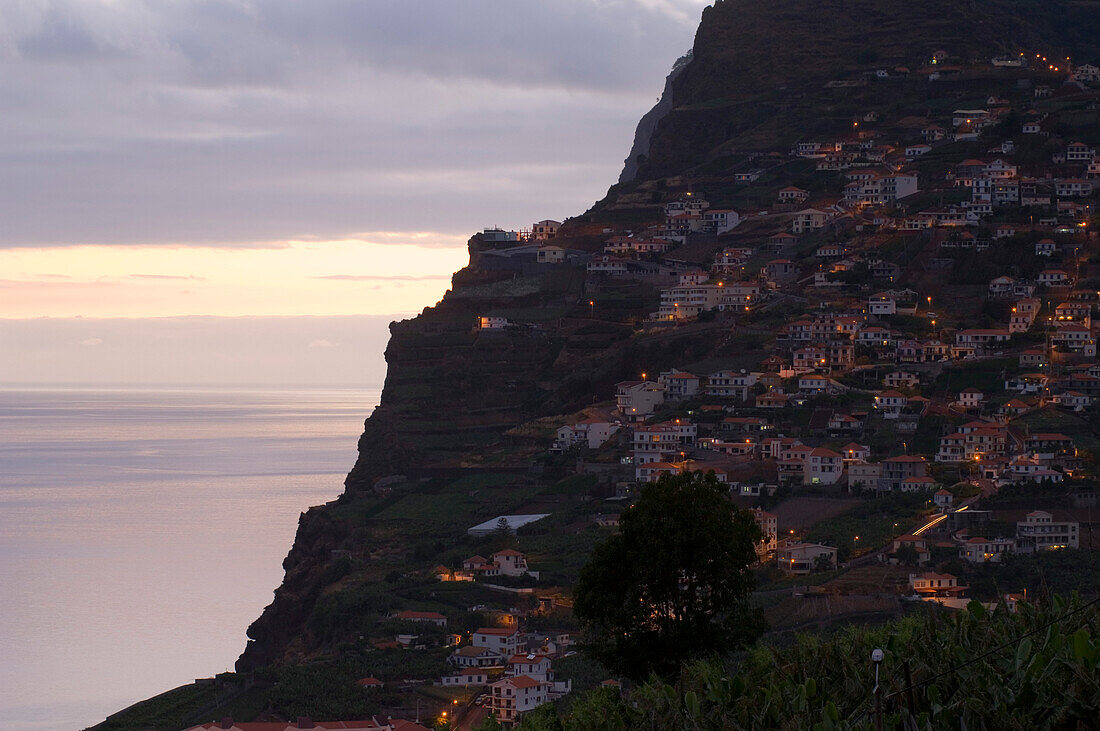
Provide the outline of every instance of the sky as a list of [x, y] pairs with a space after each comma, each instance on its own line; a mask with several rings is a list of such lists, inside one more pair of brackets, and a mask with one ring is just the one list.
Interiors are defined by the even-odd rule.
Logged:
[[[329, 358], [360, 356], [362, 333], [374, 333], [368, 377], [380, 383], [387, 321], [412, 315], [441, 298], [454, 271], [466, 263], [466, 238], [487, 225], [515, 228], [583, 212], [616, 180], [639, 117], [655, 102], [671, 64], [690, 47], [703, 5], [701, 0], [208, 0], [4, 0], [0, 10], [0, 383], [58, 381], [172, 382], [182, 354], [218, 356], [183, 374], [202, 381], [236, 380], [230, 351], [270, 346], [272, 355], [250, 371], [251, 379], [281, 381], [304, 375], [323, 349]], [[349, 370], [328, 368], [314, 377], [331, 382], [348, 377]], [[147, 365], [139, 372], [120, 367], [129, 352]], [[281, 327], [296, 334], [292, 342], [269, 336]]]

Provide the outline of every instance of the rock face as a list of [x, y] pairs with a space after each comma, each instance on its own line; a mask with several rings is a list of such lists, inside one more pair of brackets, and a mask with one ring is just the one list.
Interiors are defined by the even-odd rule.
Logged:
[[[284, 562], [285, 578], [272, 603], [248, 630], [250, 641], [236, 667], [241, 671], [308, 656], [323, 642], [308, 628], [317, 599], [341, 577], [333, 568], [333, 551], [370, 552], [357, 528], [357, 510], [382, 477], [430, 475], [434, 471], [476, 467], [491, 454], [494, 470], [523, 470], [545, 445], [508, 431], [537, 417], [572, 413], [591, 403], [594, 396], [611, 397], [615, 382], [709, 356], [690, 335], [633, 338], [629, 320], [657, 307], [657, 290], [637, 281], [595, 294], [587, 288], [583, 269], [565, 268], [529, 273], [492, 269], [483, 257], [492, 246], [476, 235], [470, 242], [471, 265], [457, 273], [445, 299], [414, 319], [393, 323], [387, 352], [388, 372], [380, 406], [366, 422], [357, 459], [339, 501], [303, 513], [294, 545]], [[657, 215], [660, 188], [668, 176], [678, 176], [680, 186], [689, 185], [696, 170], [734, 150], [780, 149], [836, 126], [837, 89], [828, 82], [857, 79], [876, 64], [891, 70], [940, 51], [967, 58], [987, 58], [1031, 48], [1096, 60], [1100, 51], [1100, 3], [1095, 0], [813, 0], [721, 0], [704, 12], [690, 60], [673, 68], [660, 103], [643, 119], [621, 183], [593, 210], [564, 224], [555, 244], [591, 252], [602, 246], [604, 226], [631, 222], [630, 216]], [[890, 104], [893, 92], [886, 84], [866, 87], [859, 103]], [[478, 330], [478, 316], [501, 316], [524, 325], [495, 331]], [[607, 203], [634, 195], [633, 210]], [[589, 298], [599, 299], [598, 311], [590, 311]]]
[[1100, 47], [1100, 3], [1059, 0], [927, 0], [917, 3], [904, 0], [720, 0], [704, 10], [693, 48], [693, 58], [672, 85], [672, 111], [663, 116], [651, 140], [646, 161], [638, 170], [636, 179], [650, 179], [683, 174], [731, 147], [753, 147], [812, 138], [835, 122], [826, 114], [832, 95], [820, 93], [828, 82], [852, 78], [871, 63], [891, 71], [899, 65], [912, 65], [914, 59], [930, 59], [938, 50], [965, 59], [1017, 54], [1022, 48], [1041, 49], [1053, 57], [1096, 58]]
[[648, 158], [651, 140], [659, 122], [673, 109], [672, 95], [674, 82], [688, 65], [693, 57], [690, 51], [675, 62], [671, 71], [666, 79], [662, 94], [655, 106], [641, 118], [637, 126], [631, 150], [624, 163], [624, 168], [620, 175], [618, 183], [632, 182], [637, 175], [640, 167]]

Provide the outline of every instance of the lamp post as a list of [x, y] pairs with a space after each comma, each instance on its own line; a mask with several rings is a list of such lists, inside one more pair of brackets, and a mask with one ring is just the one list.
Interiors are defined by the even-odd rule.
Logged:
[[884, 654], [883, 650], [877, 648], [872, 651], [871, 659], [874, 665], [875, 673], [875, 684], [873, 690], [875, 701], [875, 727], [876, 731], [883, 731], [882, 718], [881, 697], [879, 681], [879, 672], [880, 666], [884, 658]]

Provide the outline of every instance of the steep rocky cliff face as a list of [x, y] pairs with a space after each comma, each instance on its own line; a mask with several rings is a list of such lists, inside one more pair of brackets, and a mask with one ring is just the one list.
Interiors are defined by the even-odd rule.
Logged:
[[[520, 434], [515, 428], [540, 417], [570, 414], [612, 393], [617, 381], [713, 355], [713, 351], [740, 347], [726, 339], [693, 337], [690, 328], [654, 337], [636, 337], [630, 323], [657, 307], [657, 289], [640, 281], [590, 288], [581, 268], [531, 272], [493, 270], [483, 259], [490, 246], [477, 235], [470, 241], [471, 265], [455, 274], [452, 289], [442, 301], [413, 319], [392, 324], [386, 356], [389, 368], [380, 406], [366, 422], [344, 496], [302, 515], [295, 543], [283, 564], [287, 574], [272, 603], [249, 629], [250, 643], [236, 665], [241, 670], [308, 657], [332, 639], [316, 616], [319, 602], [342, 577], [332, 559], [334, 550], [366, 555], [386, 549], [377, 531], [366, 531], [362, 523], [386, 507], [375, 489], [380, 479], [399, 474], [411, 478], [491, 464], [497, 470], [524, 471], [547, 444]], [[587, 251], [599, 250], [608, 230], [621, 231], [634, 222], [656, 220], [664, 192], [687, 189], [704, 175], [721, 173], [724, 156], [785, 147], [833, 129], [856, 109], [891, 104], [899, 89], [886, 84], [839, 88], [829, 82], [856, 79], [870, 70], [920, 63], [938, 50], [971, 59], [1035, 48], [1096, 60], [1100, 51], [1100, 2], [1089, 0], [928, 0], [918, 3], [897, 0], [722, 0], [704, 12], [690, 61], [671, 78], [662, 104], [639, 133], [633, 178], [613, 187], [607, 199], [563, 226], [558, 244]], [[505, 317], [524, 326], [495, 332], [478, 331], [476, 321], [481, 314]]]
[[641, 180], [682, 174], [732, 149], [772, 147], [824, 133], [836, 122], [829, 111], [836, 102], [837, 91], [825, 88], [828, 82], [855, 78], [872, 64], [889, 69], [925, 58], [928, 63], [937, 50], [965, 59], [1017, 54], [1022, 48], [1039, 49], [1053, 57], [1096, 59], [1100, 46], [1100, 2], [1059, 0], [804, 0], [720, 0], [705, 10], [694, 44], [693, 59], [673, 84], [672, 110], [661, 118], [636, 177]]

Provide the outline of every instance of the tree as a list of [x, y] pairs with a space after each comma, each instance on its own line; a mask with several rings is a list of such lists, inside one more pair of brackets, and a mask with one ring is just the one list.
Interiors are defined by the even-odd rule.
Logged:
[[909, 566], [916, 566], [919, 562], [919, 553], [913, 545], [909, 544], [904, 544], [895, 551], [894, 556], [902, 565]]
[[595, 656], [615, 673], [634, 678], [675, 672], [683, 661], [698, 656], [727, 652], [754, 640], [764, 629], [764, 620], [747, 602], [755, 583], [749, 567], [756, 559], [754, 545], [761, 537], [751, 513], [735, 508], [713, 473], [690, 472], [677, 476], [666, 476], [644, 487], [636, 504], [622, 513], [619, 533], [598, 545], [580, 574], [575, 593], [574, 613], [584, 624]]

